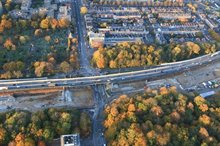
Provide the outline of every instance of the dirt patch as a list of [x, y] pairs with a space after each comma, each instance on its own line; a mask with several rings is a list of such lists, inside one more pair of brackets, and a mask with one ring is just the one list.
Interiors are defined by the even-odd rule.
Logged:
[[218, 74], [216, 73], [216, 69], [220, 69], [220, 63], [218, 62], [217, 62], [213, 64], [209, 64], [203, 67], [199, 68], [195, 70], [189, 70], [179, 75], [175, 76], [176, 80], [185, 88], [188, 88], [199, 84], [205, 81], [207, 81], [215, 79], [220, 77], [220, 74]]
[[94, 104], [92, 94], [92, 89], [88, 87], [83, 87], [85, 88], [70, 88], [63, 90], [59, 90], [48, 93], [43, 92], [41, 93], [40, 94], [39, 90], [37, 94], [32, 94], [34, 93], [28, 94], [24, 93], [24, 94], [19, 93], [19, 96], [13, 96], [5, 95], [0, 97], [0, 111], [6, 111], [12, 109], [21, 109], [25, 110], [34, 111], [44, 108], [53, 107], [67, 107], [84, 108], [88, 108], [93, 107]]

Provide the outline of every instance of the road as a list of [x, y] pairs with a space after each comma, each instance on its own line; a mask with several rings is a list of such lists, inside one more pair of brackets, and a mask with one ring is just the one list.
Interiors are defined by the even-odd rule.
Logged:
[[158, 77], [164, 75], [171, 75], [178, 72], [182, 72], [187, 69], [192, 68], [198, 67], [202, 65], [210, 63], [214, 61], [219, 61], [220, 59], [220, 53], [216, 52], [215, 54], [210, 55], [206, 55], [192, 59], [184, 61], [173, 63], [164, 64], [159, 66], [155, 68], [144, 70], [138, 71], [134, 71], [123, 73], [112, 74], [106, 75], [91, 76], [74, 78], [59, 78], [53, 79], [45, 78], [37, 79], [39, 78], [23, 79], [1, 80], [0, 85], [0, 90], [13, 89], [19, 89], [32, 88], [43, 87], [45, 88], [51, 86], [85, 86], [99, 84], [105, 84], [111, 82], [115, 83], [115, 82], [136, 81], [141, 80], [145, 80], [154, 77]]
[[83, 17], [80, 13], [80, 7], [82, 6], [82, 2], [79, 0], [73, 0], [73, 6], [74, 10], [73, 13], [75, 13], [76, 19], [76, 24], [78, 36], [78, 49], [80, 57], [80, 68], [82, 72], [83, 72], [85, 76], [91, 75], [95, 75], [97, 73], [94, 68], [92, 68], [88, 59], [89, 54], [88, 53], [89, 46], [86, 41], [84, 35], [85, 37], [86, 31], [85, 25], [85, 21]]
[[88, 57], [89, 56], [88, 51], [90, 49], [85, 38], [86, 33], [85, 22], [83, 17], [80, 13], [80, 8], [82, 5], [82, 0], [72, 0], [72, 8], [76, 21], [77, 32], [79, 45], [78, 48], [80, 60], [80, 64], [81, 70], [86, 77], [72, 78], [61, 78], [51, 79], [46, 77], [44, 78], [19, 79], [5, 80], [0, 80], [0, 91], [5, 92], [3, 91], [12, 89], [41, 88], [45, 88], [53, 86], [86, 86], [91, 85], [93, 89], [94, 93], [94, 99], [95, 105], [92, 125], [93, 133], [92, 131], [93, 144], [90, 145], [98, 146], [102, 146], [106, 143], [105, 139], [103, 135], [104, 129], [102, 123], [104, 118], [102, 112], [106, 103], [110, 101], [103, 101], [106, 99], [105, 85], [109, 83], [130, 82], [134, 81], [150, 79], [154, 77], [159, 77], [163, 75], [171, 75], [178, 72], [182, 72], [188, 69], [201, 66], [208, 63], [216, 61], [220, 61], [220, 53], [218, 52], [213, 55], [206, 55], [193, 59], [178, 62], [159, 65], [153, 68], [150, 68], [139, 71], [134, 71], [130, 70], [130, 72], [105, 75], [99, 75], [95, 69], [91, 67]]
[[102, 113], [104, 109], [105, 102], [104, 99], [106, 98], [105, 89], [104, 85], [94, 85], [93, 87], [94, 91], [95, 107], [94, 112], [92, 130], [93, 128], [93, 145], [96, 146], [101, 146], [106, 143], [103, 133], [104, 131], [104, 127], [103, 129], [102, 123], [104, 119]]

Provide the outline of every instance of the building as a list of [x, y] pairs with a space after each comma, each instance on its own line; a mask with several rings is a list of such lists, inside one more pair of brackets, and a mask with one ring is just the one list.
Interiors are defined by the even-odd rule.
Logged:
[[68, 135], [61, 135], [61, 146], [80, 146], [80, 138], [79, 134], [72, 134]]
[[206, 24], [212, 29], [219, 27], [218, 26], [218, 24], [217, 24], [211, 20], [209, 19], [205, 19]]
[[210, 92], [201, 93], [200, 95], [201, 97], [206, 98], [215, 94], [215, 91], [208, 91]]
[[88, 33], [89, 37], [89, 42], [92, 47], [98, 47], [103, 45], [105, 40], [105, 34], [101, 33], [88, 32], [90, 33]]
[[189, 13], [159, 13], [158, 18], [167, 19], [191, 19], [191, 14]]
[[28, 11], [31, 6], [32, 2], [31, 0], [23, 0], [21, 6], [21, 10], [26, 11]]
[[70, 6], [61, 6], [60, 5], [58, 14], [57, 19], [65, 18], [69, 20], [71, 23], [71, 16], [70, 12], [71, 14], [71, 10]]

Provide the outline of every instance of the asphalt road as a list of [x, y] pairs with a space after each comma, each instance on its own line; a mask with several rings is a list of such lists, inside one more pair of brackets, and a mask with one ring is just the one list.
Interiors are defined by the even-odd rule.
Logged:
[[102, 127], [102, 123], [104, 119], [102, 112], [103, 112], [105, 103], [104, 100], [106, 98], [105, 89], [104, 85], [94, 85], [93, 88], [94, 92], [94, 96], [95, 106], [93, 118], [93, 123], [92, 127], [93, 131], [92, 130], [93, 138], [93, 145], [96, 146], [103, 146], [106, 142], [103, 134], [104, 130], [103, 125]]
[[76, 24], [78, 36], [78, 40], [79, 44], [78, 49], [80, 57], [80, 68], [84, 74], [86, 76], [90, 75], [94, 75], [96, 72], [90, 65], [90, 63], [88, 59], [89, 54], [88, 53], [89, 46], [86, 41], [84, 35], [85, 37], [86, 32], [85, 23], [85, 21], [83, 17], [80, 13], [80, 9], [82, 5], [82, 2], [79, 0], [73, 0], [74, 14], [75, 12], [76, 20]]

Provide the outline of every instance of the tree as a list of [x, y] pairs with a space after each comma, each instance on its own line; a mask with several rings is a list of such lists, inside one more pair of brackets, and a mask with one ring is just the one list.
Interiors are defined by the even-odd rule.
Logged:
[[58, 109], [50, 108], [48, 109], [42, 110], [32, 113], [25, 111], [11, 111], [1, 114], [0, 119], [0, 145], [19, 146], [36, 146], [34, 145], [42, 146], [46, 146], [44, 140], [49, 142], [61, 134], [67, 134], [73, 132], [72, 130], [74, 130], [81, 126], [81, 131], [80, 135], [85, 136], [89, 135], [91, 128], [91, 124], [90, 119], [87, 113], [82, 114], [77, 110], [71, 109], [65, 110], [67, 109]]
[[59, 23], [59, 27], [62, 28], [66, 28], [70, 25], [70, 21], [66, 18], [62, 18], [57, 22]]
[[46, 146], [45, 142], [43, 141], [38, 141], [38, 146]]
[[203, 139], [207, 138], [208, 136], [209, 138], [209, 134], [208, 131], [205, 129], [207, 128], [201, 127], [199, 131], [199, 136]]
[[14, 141], [10, 141], [12, 142], [9, 142], [8, 146], [16, 146], [16, 142]]
[[51, 38], [48, 34], [46, 37], [45, 35], [45, 40], [49, 43], [51, 40]]
[[119, 112], [118, 111], [117, 107], [114, 106], [112, 107], [110, 112], [113, 117], [114, 115], [114, 117], [118, 115]]
[[200, 106], [199, 104], [199, 108], [202, 112], [206, 112], [208, 109], [208, 108], [207, 104], [201, 104]]
[[5, 144], [5, 143], [8, 139], [7, 135], [7, 131], [2, 127], [0, 127], [0, 143], [1, 145]]
[[55, 30], [58, 26], [58, 21], [57, 20], [53, 18], [53, 19], [50, 20], [50, 22], [51, 28]]
[[69, 60], [69, 61], [72, 67], [73, 66], [74, 68], [78, 68], [78, 65], [77, 54], [71, 54]]
[[32, 138], [28, 137], [26, 138], [25, 139], [25, 146], [35, 146], [35, 142]]
[[[185, 95], [178, 93], [176, 89], [167, 88], [166, 94], [162, 95], [161, 93], [153, 94], [156, 92], [146, 92], [142, 94], [137, 94], [130, 97], [125, 95], [121, 96], [106, 107], [104, 111], [104, 115], [105, 119], [103, 124], [106, 129], [105, 133], [105, 137], [109, 145], [115, 146], [126, 145], [138, 146], [153, 145], [163, 146], [168, 145], [204, 145], [205, 143], [208, 145], [217, 145], [217, 141], [219, 140], [219, 128], [216, 127], [218, 123], [214, 113], [214, 108], [206, 111], [210, 116], [208, 116], [198, 111], [198, 107], [195, 103], [195, 108], [193, 104], [193, 100], [195, 100], [197, 104], [200, 104], [200, 106], [204, 106], [203, 104], [209, 105], [213, 107], [217, 107], [215, 102], [210, 103], [212, 104], [201, 102], [200, 96], [195, 99], [189, 98]], [[185, 113], [181, 112], [180, 107], [184, 107]]]
[[11, 39], [9, 37], [5, 42], [3, 46], [8, 49], [15, 50], [16, 48], [17, 47], [13, 44]]
[[12, 23], [11, 20], [2, 19], [1, 24], [4, 28], [9, 29], [12, 27]]
[[25, 146], [25, 135], [21, 133], [17, 134], [15, 139], [16, 145], [17, 146]]
[[205, 125], [209, 125], [211, 122], [211, 121], [210, 117], [205, 114], [201, 115], [199, 118], [199, 122], [200, 122]]
[[80, 125], [80, 129], [82, 133], [83, 136], [88, 136], [91, 131], [90, 126], [91, 122], [90, 124], [90, 119], [86, 113], [82, 112], [80, 116], [80, 122], [79, 120]]
[[39, 27], [39, 25], [37, 21], [31, 21], [31, 26], [35, 29]]
[[180, 54], [181, 53], [181, 49], [179, 47], [175, 47], [172, 51], [172, 55], [173, 54], [176, 56]]
[[46, 69], [46, 62], [35, 62], [34, 64], [35, 70], [35, 74], [37, 77], [41, 77], [44, 73]]
[[34, 33], [35, 36], [39, 36], [43, 33], [41, 29], [36, 29]]
[[2, 74], [1, 73], [1, 78], [4, 79], [9, 79], [13, 77], [12, 73], [9, 71], [6, 72]]
[[174, 111], [175, 112], [172, 112], [170, 116], [172, 121], [174, 122], [178, 122], [180, 119], [180, 114], [178, 112]]
[[26, 20], [19, 20], [19, 26], [20, 24], [21, 28], [26, 29], [28, 25], [28, 21]]
[[68, 62], [64, 61], [60, 64], [60, 68], [63, 73], [68, 73], [72, 71], [73, 69]]
[[84, 15], [85, 14], [88, 12], [88, 9], [84, 6], [80, 8], [80, 13]]
[[220, 35], [218, 33], [211, 29], [207, 30], [209, 31], [209, 33], [213, 39], [214, 39], [218, 42], [220, 42]]
[[26, 38], [24, 36], [20, 36], [19, 39], [19, 40], [21, 44], [25, 44], [26, 42]]
[[203, 97], [199, 96], [198, 96], [194, 98], [194, 101], [197, 106], [201, 106], [200, 105], [205, 103], [206, 101]]
[[158, 117], [162, 115], [163, 113], [163, 111], [160, 106], [153, 106], [150, 111], [156, 116], [158, 116]]
[[163, 146], [167, 145], [170, 140], [170, 134], [168, 133], [161, 133], [163, 134], [158, 134], [157, 137], [157, 143], [159, 146]]
[[40, 27], [43, 29], [48, 29], [49, 27], [49, 25], [50, 23], [48, 18], [43, 19], [40, 23]]
[[4, 26], [0, 24], [0, 34], [4, 32]]
[[136, 109], [134, 104], [129, 104], [128, 109], [129, 112], [135, 112]]
[[53, 140], [54, 135], [54, 131], [50, 128], [45, 128], [43, 132], [43, 136], [42, 134], [43, 138], [47, 141], [49, 141]]
[[23, 77], [23, 73], [20, 71], [13, 71], [13, 74], [15, 78], [19, 78]]

